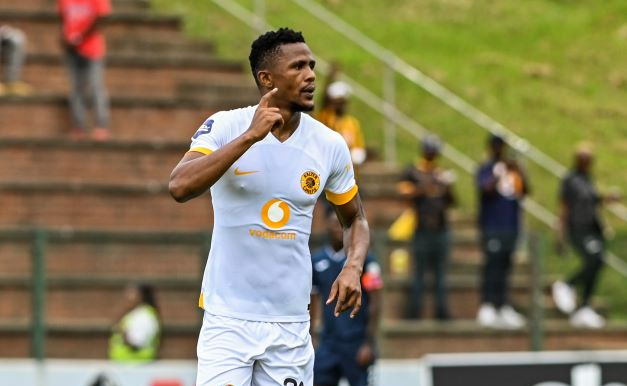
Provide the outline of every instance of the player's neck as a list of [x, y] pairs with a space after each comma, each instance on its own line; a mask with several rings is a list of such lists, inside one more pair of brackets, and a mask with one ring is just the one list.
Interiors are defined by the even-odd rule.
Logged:
[[284, 122], [283, 126], [276, 128], [272, 129], [271, 132], [280, 142], [283, 142], [290, 138], [300, 124], [301, 114], [300, 112], [290, 112], [281, 110], [281, 114], [283, 118]]

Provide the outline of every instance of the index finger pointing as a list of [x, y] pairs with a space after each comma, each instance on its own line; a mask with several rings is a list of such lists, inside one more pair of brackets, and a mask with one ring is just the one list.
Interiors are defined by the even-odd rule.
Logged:
[[278, 90], [278, 88], [274, 88], [262, 96], [259, 103], [259, 107], [270, 107], [271, 104], [271, 100]]

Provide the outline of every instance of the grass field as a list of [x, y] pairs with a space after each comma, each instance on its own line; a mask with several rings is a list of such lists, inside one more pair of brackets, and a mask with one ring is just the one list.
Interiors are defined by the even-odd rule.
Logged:
[[[318, 0], [324, 5], [376, 41], [508, 127], [563, 164], [570, 165], [574, 145], [583, 140], [591, 142], [597, 150], [596, 178], [602, 191], [614, 186], [627, 194], [627, 90], [627, 2], [623, 0], [415, 0], [361, 1]], [[345, 39], [289, 1], [267, 0], [266, 4], [268, 20], [273, 26], [289, 26], [303, 31], [312, 50], [323, 59], [338, 61], [346, 72], [381, 96], [384, 67], [382, 63]], [[423, 91], [398, 77], [396, 98], [399, 108], [439, 135], [447, 142], [477, 161], [484, 156], [485, 132]], [[187, 0], [183, 2], [152, 0], [158, 9], [179, 12], [186, 16], [186, 28], [189, 35], [215, 40], [220, 56], [243, 61], [247, 58], [253, 32], [208, 0]], [[527, 162], [533, 186], [533, 197], [552, 210], [556, 209], [557, 179]], [[380, 114], [356, 101], [351, 109], [362, 121], [369, 146], [381, 149], [383, 119]], [[616, 236], [611, 243], [614, 250], [625, 258], [627, 249], [627, 225], [607, 216]], [[470, 177], [460, 172], [459, 188], [463, 210], [473, 212], [474, 196]], [[415, 155], [416, 143], [410, 136], [400, 134], [398, 144], [400, 164], [410, 162]], [[601, 291], [605, 294], [623, 292], [627, 281], [608, 270]], [[627, 316], [627, 300], [610, 296], [611, 310], [615, 315]], [[547, 265], [554, 271], [573, 264], [552, 257]], [[240, 5], [253, 10], [253, 0], [236, 0]], [[532, 228], [546, 230], [532, 221]]]

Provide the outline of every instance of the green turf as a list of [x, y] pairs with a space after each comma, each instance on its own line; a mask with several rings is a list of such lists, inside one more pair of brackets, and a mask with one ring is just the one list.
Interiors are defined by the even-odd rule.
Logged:
[[[508, 127], [563, 164], [569, 165], [573, 147], [581, 140], [591, 141], [597, 149], [596, 175], [599, 187], [603, 190], [616, 186], [627, 194], [627, 87], [627, 2], [623, 0], [413, 0], [361, 1], [320, 0], [321, 3], [378, 42]], [[349, 75], [381, 96], [384, 66], [359, 47], [343, 38], [287, 0], [266, 0], [268, 20], [273, 26], [289, 26], [303, 31], [313, 52], [323, 58], [337, 61]], [[441, 136], [444, 140], [476, 160], [484, 156], [485, 132], [420, 89], [397, 77], [397, 100], [399, 108]], [[214, 40], [218, 45], [218, 54], [223, 57], [245, 61], [254, 32], [207, 0], [152, 0], [157, 9], [180, 12], [186, 16], [186, 29], [189, 35]], [[556, 209], [557, 179], [526, 161], [533, 187], [533, 197], [552, 210]], [[355, 100], [351, 111], [362, 120], [369, 146], [382, 151], [383, 117]], [[627, 226], [607, 215], [616, 237], [611, 243], [617, 253], [627, 259]], [[472, 212], [475, 200], [470, 178], [459, 171], [460, 179], [458, 186], [463, 209]], [[605, 295], [624, 291], [627, 280], [608, 270], [604, 277], [601, 292]], [[416, 143], [410, 136], [399, 132], [399, 164], [410, 162], [415, 155]], [[610, 299], [612, 316], [627, 316], [627, 298], [616, 296]], [[561, 260], [550, 257], [549, 268], [560, 271]], [[253, 9], [254, 0], [236, 0], [244, 7]], [[546, 232], [544, 227], [531, 220], [531, 229]]]

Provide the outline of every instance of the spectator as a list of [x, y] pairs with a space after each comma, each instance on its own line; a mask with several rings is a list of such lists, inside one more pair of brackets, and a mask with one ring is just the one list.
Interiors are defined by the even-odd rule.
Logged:
[[347, 143], [350, 151], [353, 164], [356, 170], [366, 159], [366, 154], [365, 143], [361, 128], [358, 120], [347, 112], [348, 108], [349, 98], [352, 92], [351, 88], [347, 83], [335, 80], [339, 71], [337, 66], [333, 66], [327, 81], [328, 85], [325, 89], [321, 110], [316, 115], [316, 119], [335, 131], [339, 132], [343, 136]]
[[[620, 199], [617, 194], [602, 196], [598, 193], [591, 179], [590, 171], [593, 159], [593, 153], [590, 147], [586, 145], [580, 145], [576, 151], [574, 159], [574, 169], [562, 179], [559, 196], [560, 202], [560, 222], [558, 228], [558, 244], [563, 252], [567, 236], [573, 247], [582, 260], [582, 267], [565, 282], [559, 281], [555, 282], [552, 287], [552, 294], [556, 305], [562, 312], [571, 315], [570, 320], [571, 324], [576, 327], [593, 328], [602, 328], [605, 324], [605, 319], [590, 307], [589, 302], [597, 283], [605, 251], [605, 240], [603, 234], [603, 228], [598, 211], [599, 205], [606, 201], [612, 201]], [[574, 313], [577, 306], [575, 286], [580, 288], [582, 296], [579, 309]]]
[[22, 31], [7, 25], [0, 25], [0, 58], [4, 66], [4, 84], [0, 83], [0, 96], [6, 95], [23, 96], [31, 95], [32, 90], [30, 86], [20, 80], [22, 69], [26, 54], [26, 38]]
[[151, 361], [156, 359], [160, 342], [160, 328], [159, 311], [156, 303], [153, 286], [141, 284], [129, 287], [126, 293], [126, 303], [124, 307], [124, 315], [114, 327], [112, 336], [109, 341], [109, 359], [116, 361]]
[[435, 317], [439, 320], [446, 320], [450, 318], [447, 301], [447, 293], [446, 276], [450, 237], [447, 216], [447, 210], [455, 204], [455, 198], [451, 185], [453, 181], [453, 176], [452, 172], [440, 169], [437, 165], [437, 159], [441, 150], [440, 140], [434, 136], [428, 136], [422, 142], [422, 158], [418, 163], [407, 168], [403, 174], [398, 186], [399, 193], [413, 203], [416, 219], [413, 240], [415, 275], [407, 305], [406, 317], [411, 319], [420, 318], [422, 314], [422, 306], [425, 271], [430, 270], [433, 274]]
[[96, 125], [91, 134], [93, 139], [102, 141], [110, 137], [108, 126], [109, 120], [109, 102], [104, 80], [104, 60], [106, 49], [104, 37], [100, 30], [106, 16], [110, 14], [111, 8], [109, 0], [58, 0], [58, 8], [62, 21], [62, 43], [66, 53], [66, 60], [70, 81], [70, 96], [69, 100], [72, 122], [72, 137], [77, 140], [83, 139], [87, 136], [88, 128], [86, 106], [87, 92], [91, 92], [95, 114]]
[[521, 216], [520, 202], [528, 192], [528, 184], [524, 173], [516, 161], [506, 155], [506, 144], [502, 137], [492, 134], [489, 139], [490, 159], [483, 163], [478, 170], [477, 181], [479, 192], [479, 226], [484, 262], [481, 292], [481, 306], [477, 315], [477, 320], [480, 325], [493, 328], [515, 329], [522, 328], [526, 323], [525, 318], [508, 303], [508, 281], [520, 228]]
[[333, 308], [323, 306], [329, 295], [334, 281], [346, 262], [346, 256], [343, 246], [343, 229], [331, 207], [326, 210], [326, 218], [330, 239], [330, 243], [312, 255], [313, 275], [313, 289], [311, 313], [311, 328], [315, 325], [318, 297], [322, 299], [323, 316], [323, 326], [319, 343], [315, 354], [314, 371], [314, 386], [337, 386], [340, 378], [345, 377], [351, 386], [365, 386], [369, 384], [369, 371], [375, 360], [376, 350], [376, 334], [380, 311], [380, 296], [379, 291], [383, 285], [378, 264], [372, 255], [368, 254], [364, 266], [361, 282], [363, 290], [361, 312], [352, 318], [346, 313], [335, 317]]

